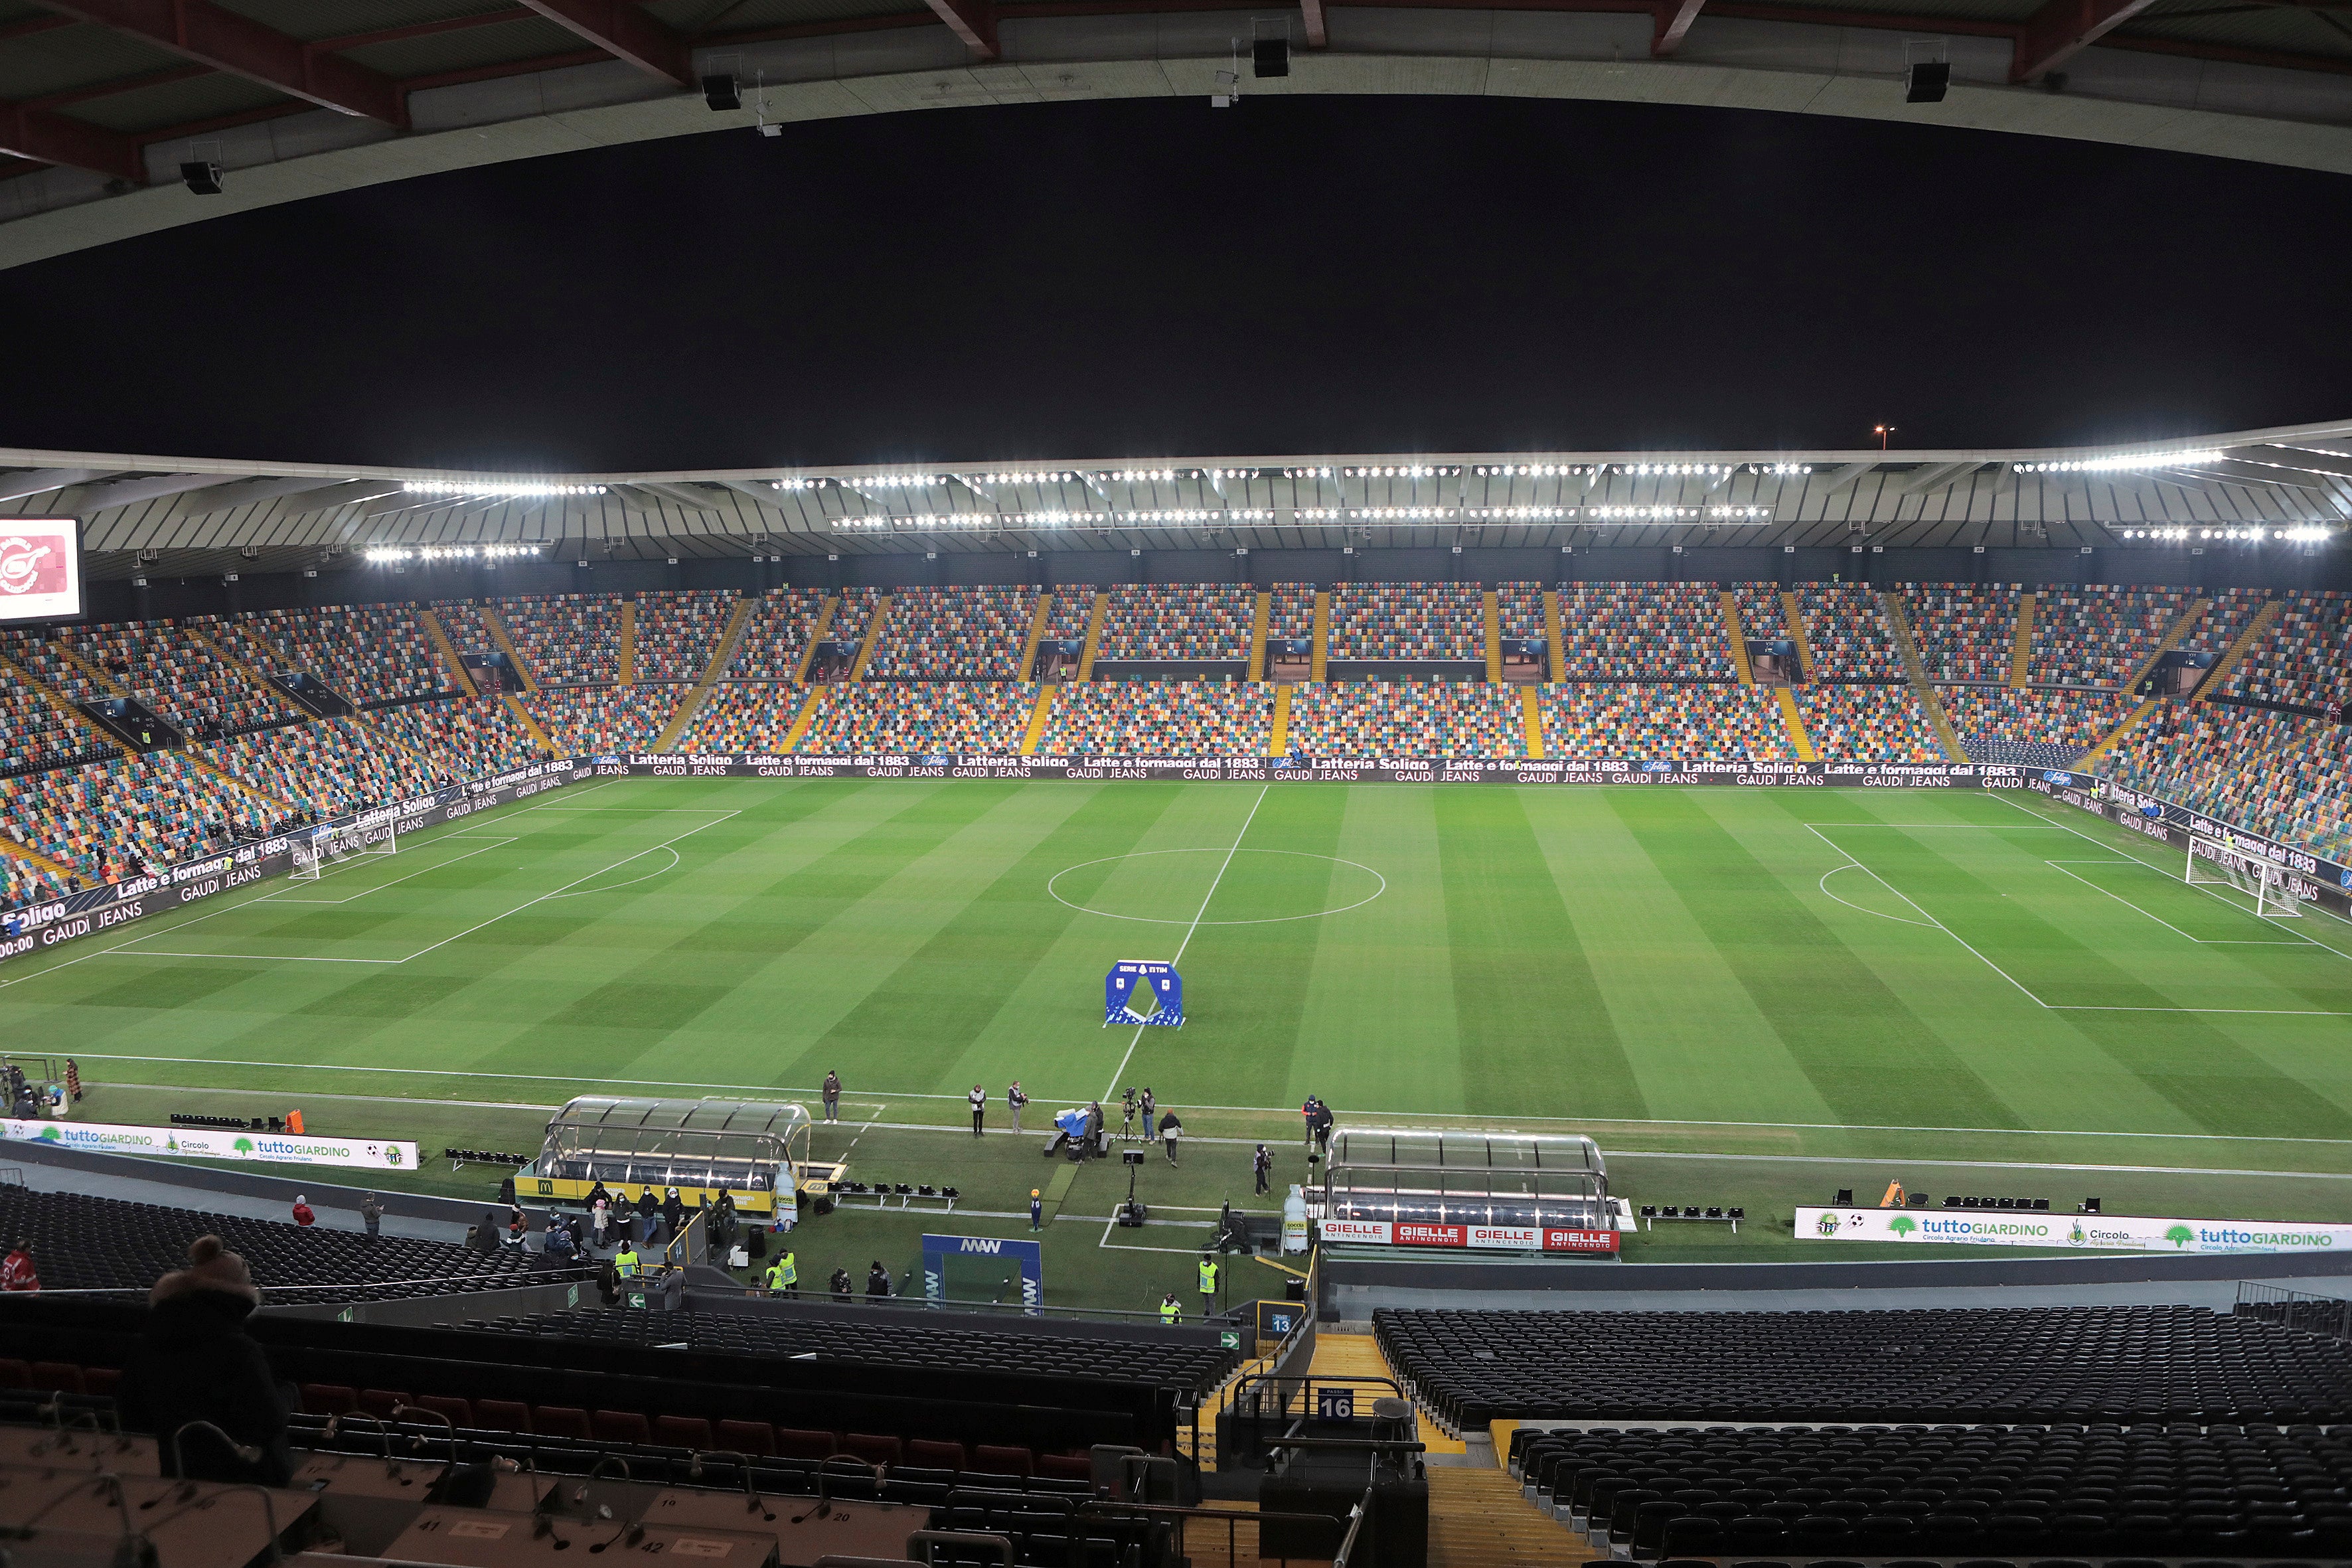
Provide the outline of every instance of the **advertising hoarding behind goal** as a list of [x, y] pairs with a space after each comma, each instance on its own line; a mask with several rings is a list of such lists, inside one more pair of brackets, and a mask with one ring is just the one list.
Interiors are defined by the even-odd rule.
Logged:
[[0, 519], [0, 624], [72, 618], [83, 614], [82, 566], [79, 521], [72, 518]]
[[417, 1167], [418, 1149], [414, 1142], [333, 1138], [264, 1132], [93, 1123], [67, 1121], [0, 1119], [0, 1140], [44, 1143], [68, 1149], [151, 1157], [206, 1159], [410, 1171]]

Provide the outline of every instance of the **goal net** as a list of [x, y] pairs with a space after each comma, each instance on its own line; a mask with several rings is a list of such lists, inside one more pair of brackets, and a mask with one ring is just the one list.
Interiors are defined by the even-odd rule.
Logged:
[[2298, 918], [2303, 912], [2300, 900], [2293, 894], [2284, 869], [2262, 858], [2236, 848], [2220, 839], [2192, 834], [2186, 860], [2185, 879], [2191, 886], [2231, 887], [2248, 898], [2251, 911], [2263, 918]]
[[295, 880], [319, 880], [331, 868], [364, 857], [387, 856], [396, 853], [396, 834], [393, 821], [386, 820], [373, 822], [358, 822], [323, 830], [310, 839], [293, 844], [291, 879]]

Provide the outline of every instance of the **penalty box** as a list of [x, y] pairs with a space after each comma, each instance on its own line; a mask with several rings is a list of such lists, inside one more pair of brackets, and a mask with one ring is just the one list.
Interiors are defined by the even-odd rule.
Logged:
[[[662, 879], [678, 868], [694, 837], [739, 815], [735, 809], [572, 807], [551, 802], [501, 814], [496, 821], [404, 839], [395, 855], [362, 857], [330, 865], [317, 879], [278, 881], [259, 895], [141, 935], [107, 951], [121, 956], [383, 965], [410, 963], [531, 909], [569, 905]], [[595, 837], [582, 842], [563, 824], [568, 817], [596, 824]], [[436, 874], [451, 868], [467, 873], [462, 884], [436, 885]]]
[[2152, 863], [2059, 823], [1812, 824], [1810, 830], [1847, 864], [1839, 869], [1878, 884], [1884, 919], [1938, 932], [2008, 987], [2050, 1010], [2352, 1016], [2352, 955], [2312, 928], [2330, 922], [2274, 918], [2240, 888], [2189, 881], [2177, 867]]

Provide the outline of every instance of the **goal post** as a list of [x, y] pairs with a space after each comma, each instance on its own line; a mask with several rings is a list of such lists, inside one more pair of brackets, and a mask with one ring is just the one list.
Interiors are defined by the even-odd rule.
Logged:
[[319, 880], [331, 868], [362, 858], [396, 854], [397, 836], [394, 820], [388, 818], [363, 820], [321, 829], [292, 846], [291, 880]]
[[2183, 879], [2190, 886], [2230, 887], [2249, 898], [2251, 912], [2262, 918], [2290, 918], [2302, 916], [2301, 901], [2294, 894], [2284, 868], [2257, 855], [2249, 853], [2218, 838], [2193, 833], [2189, 838]]

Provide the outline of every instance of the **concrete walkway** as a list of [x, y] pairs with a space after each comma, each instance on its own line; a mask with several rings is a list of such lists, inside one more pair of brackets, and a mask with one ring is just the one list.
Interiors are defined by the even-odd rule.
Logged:
[[[2239, 1280], [2145, 1280], [2042, 1285], [1819, 1289], [1564, 1291], [1484, 1290], [1471, 1293], [1343, 1285], [1333, 1288], [1333, 1302], [1343, 1323], [1367, 1323], [1377, 1308], [1624, 1311], [1804, 1311], [1945, 1308], [2093, 1306], [2154, 1304], [2195, 1305], [2227, 1313], [2236, 1299]], [[2352, 1281], [2326, 1276], [2251, 1280], [2310, 1294], [2352, 1298]]]
[[[10, 1167], [23, 1172], [24, 1184], [32, 1191], [76, 1193], [135, 1203], [290, 1223], [289, 1203], [95, 1171], [28, 1163]], [[383, 1217], [382, 1233], [390, 1237], [463, 1243], [466, 1225], [387, 1214]], [[314, 1201], [318, 1226], [357, 1232], [365, 1228], [356, 1209], [333, 1208]]]

